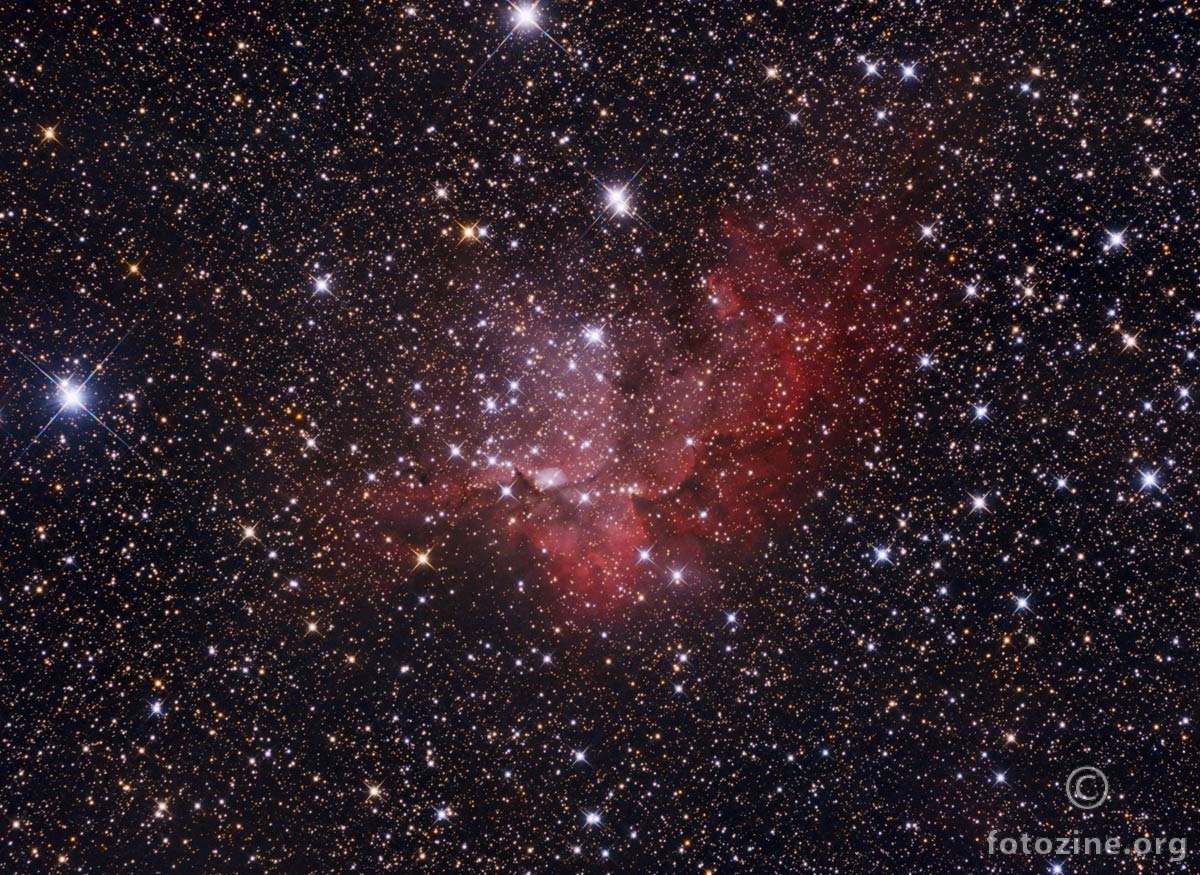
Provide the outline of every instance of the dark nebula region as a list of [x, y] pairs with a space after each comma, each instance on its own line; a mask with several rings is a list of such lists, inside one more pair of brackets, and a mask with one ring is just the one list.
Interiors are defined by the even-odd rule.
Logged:
[[[685, 875], [1122, 875], [1192, 871], [1200, 814], [1195, 723], [1200, 717], [1200, 213], [1200, 9], [1191, 1], [1054, 3], [528, 0], [309, 2], [7, 2], [0, 34], [0, 875], [326, 875], [330, 873]], [[1096, 854], [1046, 841], [1064, 836], [1120, 849]]]

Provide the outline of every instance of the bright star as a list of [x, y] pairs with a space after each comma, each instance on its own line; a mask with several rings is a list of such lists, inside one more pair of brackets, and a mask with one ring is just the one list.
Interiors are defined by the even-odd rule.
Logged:
[[62, 409], [74, 410], [83, 408], [83, 387], [80, 385], [75, 385], [71, 383], [69, 378], [59, 382], [59, 394], [62, 401]]
[[479, 226], [478, 223], [468, 224], [459, 223], [460, 235], [459, 244], [480, 242], [486, 235], [486, 229]]
[[648, 164], [644, 163], [626, 182], [618, 184], [606, 184], [594, 176], [593, 180], [602, 191], [605, 201], [604, 206], [598, 213], [589, 227], [588, 232], [600, 224], [605, 224], [615, 218], [626, 216], [630, 217], [649, 230], [654, 231], [641, 217], [632, 202], [634, 196], [640, 188], [639, 178]]
[[17, 352], [23, 358], [54, 386], [62, 403], [51, 417], [19, 454], [17, 458], [23, 456], [67, 410], [80, 410], [98, 424], [133, 455], [138, 456], [131, 446], [84, 404], [83, 390], [100, 371], [133, 330], [132, 327], [117, 343], [85, 379], [77, 385], [72, 383], [70, 377], [60, 379], [50, 374], [35, 361], [23, 352]]
[[538, 27], [536, 5], [531, 6], [519, 7], [515, 7], [517, 25], [520, 27]]
[[606, 189], [608, 206], [612, 212], [618, 215], [626, 215], [629, 211], [629, 196], [626, 186], [619, 187], [610, 187]]
[[487, 67], [505, 45], [522, 29], [528, 30], [532, 29], [537, 31], [548, 39], [561, 51], [566, 52], [566, 48], [560, 43], [544, 28], [539, 24], [537, 16], [537, 7], [540, 1], [524, 6], [519, 6], [512, 0], [507, 0], [514, 13], [515, 22], [512, 27], [500, 42], [470, 76], [463, 88], [467, 87], [482, 70]]

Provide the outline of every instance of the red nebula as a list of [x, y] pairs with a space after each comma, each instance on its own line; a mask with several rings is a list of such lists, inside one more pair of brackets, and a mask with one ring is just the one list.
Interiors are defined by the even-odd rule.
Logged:
[[[426, 516], [432, 500], [455, 520], [447, 541], [469, 531], [489, 548], [523, 556], [570, 590], [601, 600], [664, 585], [693, 582], [740, 558], [792, 520], [830, 477], [847, 444], [846, 435], [865, 416], [861, 400], [881, 371], [897, 360], [898, 303], [912, 282], [894, 252], [906, 229], [813, 214], [804, 225], [749, 231], [751, 223], [725, 217], [728, 258], [674, 313], [630, 312], [606, 325], [603, 344], [585, 342], [577, 329], [556, 346], [564, 366], [524, 388], [494, 425], [484, 416], [463, 437], [490, 461], [455, 475], [435, 442], [417, 452], [432, 484], [398, 494], [387, 507], [393, 519]], [[548, 338], [525, 336], [519, 346], [542, 349]], [[478, 397], [462, 395], [459, 406], [477, 405]]]

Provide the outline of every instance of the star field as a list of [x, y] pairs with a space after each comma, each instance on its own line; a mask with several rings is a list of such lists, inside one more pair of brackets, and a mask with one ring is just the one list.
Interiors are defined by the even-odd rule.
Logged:
[[[1194, 836], [1200, 586], [1196, 581], [1200, 365], [1197, 11], [1186, 3], [1058, 5], [507, 2], [23, 4], [0, 23], [0, 295], [0, 780], [2, 872], [954, 873], [1187, 871], [1162, 859], [988, 855], [987, 834]], [[1063, 781], [1084, 764], [1104, 770], [1113, 796], [1086, 814], [1068, 804]]]

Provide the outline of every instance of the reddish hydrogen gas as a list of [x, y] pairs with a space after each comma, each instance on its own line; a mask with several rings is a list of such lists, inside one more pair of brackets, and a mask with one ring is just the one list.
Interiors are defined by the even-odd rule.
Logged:
[[411, 454], [413, 477], [383, 501], [385, 515], [415, 538], [431, 519], [447, 519], [445, 540], [470, 530], [477, 549], [526, 560], [575, 591], [618, 595], [643, 589], [654, 582], [679, 583], [704, 577], [723, 562], [738, 559], [803, 510], [853, 443], [852, 431], [868, 426], [874, 385], [904, 349], [903, 294], [913, 282], [894, 242], [903, 231], [871, 217], [842, 221], [813, 212], [803, 224], [764, 230], [755, 223], [726, 217], [727, 258], [674, 309], [633, 308], [586, 323], [513, 307], [513, 325], [491, 326], [504, 343], [478, 344], [471, 378], [439, 393], [439, 410], [467, 411], [456, 419], [453, 442], [422, 439]]

